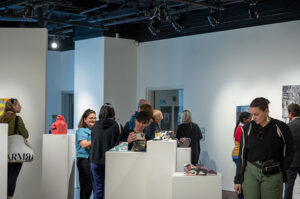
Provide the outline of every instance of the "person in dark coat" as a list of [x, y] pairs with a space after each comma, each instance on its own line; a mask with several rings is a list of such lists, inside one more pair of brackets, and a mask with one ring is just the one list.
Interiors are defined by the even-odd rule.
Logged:
[[288, 125], [291, 131], [293, 137], [294, 145], [294, 155], [293, 160], [290, 167], [287, 171], [287, 181], [285, 184], [285, 190], [284, 199], [292, 199], [295, 180], [298, 173], [300, 176], [300, 106], [297, 104], [291, 103], [288, 107], [288, 116], [290, 120], [289, 124]]
[[122, 128], [115, 120], [115, 112], [113, 106], [109, 103], [105, 103], [100, 110], [99, 119], [92, 128], [91, 135], [91, 145], [92, 145], [90, 154], [91, 158], [91, 168], [93, 179], [93, 193], [94, 199], [104, 199], [104, 192], [105, 188], [104, 184], [105, 180], [105, 152], [117, 145], [118, 140], [122, 130]]
[[200, 129], [198, 125], [197, 124], [192, 122], [192, 118], [191, 113], [189, 110], [183, 110], [181, 114], [181, 123], [183, 123], [178, 126], [176, 137], [179, 140], [184, 137], [186, 138], [190, 138], [191, 140], [190, 146], [191, 148], [191, 162], [194, 166], [195, 165], [199, 162], [198, 161], [200, 153], [200, 141], [202, 138], [203, 137]]

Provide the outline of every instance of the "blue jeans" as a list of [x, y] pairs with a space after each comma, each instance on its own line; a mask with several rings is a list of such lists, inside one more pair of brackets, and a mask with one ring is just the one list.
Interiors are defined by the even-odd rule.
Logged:
[[105, 165], [97, 164], [92, 163], [91, 165], [91, 169], [93, 178], [93, 199], [104, 199], [105, 183]]

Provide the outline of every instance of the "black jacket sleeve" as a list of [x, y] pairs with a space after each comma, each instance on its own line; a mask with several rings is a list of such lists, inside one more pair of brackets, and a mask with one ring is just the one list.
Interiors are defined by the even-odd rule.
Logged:
[[293, 138], [290, 129], [287, 124], [286, 124], [282, 122], [281, 124], [282, 128], [281, 129], [283, 130], [282, 134], [283, 134], [286, 145], [285, 152], [285, 156], [283, 160], [283, 170], [287, 170], [290, 166], [292, 162], [294, 154], [294, 147]]

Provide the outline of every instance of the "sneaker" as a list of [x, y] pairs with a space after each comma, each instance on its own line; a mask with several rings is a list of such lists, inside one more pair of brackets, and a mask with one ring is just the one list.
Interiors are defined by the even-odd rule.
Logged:
[[207, 175], [207, 171], [203, 169], [198, 169], [198, 175], [202, 176], [206, 176]]
[[207, 170], [207, 175], [213, 176], [217, 175], [217, 172], [213, 170], [209, 170], [208, 172]]

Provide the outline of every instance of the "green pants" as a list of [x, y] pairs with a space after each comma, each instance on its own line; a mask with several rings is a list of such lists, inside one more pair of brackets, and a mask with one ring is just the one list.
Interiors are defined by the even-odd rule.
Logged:
[[283, 187], [283, 181], [282, 172], [276, 173], [277, 174], [266, 175], [262, 174], [261, 170], [249, 162], [247, 162], [247, 163], [244, 174], [244, 181], [242, 185], [243, 194], [245, 199], [282, 199]]

